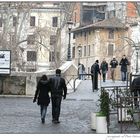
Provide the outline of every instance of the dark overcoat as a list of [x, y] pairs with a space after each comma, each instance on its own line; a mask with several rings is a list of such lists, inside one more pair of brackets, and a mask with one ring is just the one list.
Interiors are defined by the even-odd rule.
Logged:
[[129, 63], [127, 59], [125, 58], [126, 59], [121, 59], [120, 63], [121, 67], [121, 71], [123, 72], [127, 72], [127, 65], [129, 65]]
[[49, 94], [50, 88], [49, 81], [47, 80], [40, 80], [38, 83], [37, 88], [35, 94], [35, 98], [34, 96], [35, 100], [38, 99], [37, 102], [38, 105], [44, 105], [48, 106], [50, 102], [50, 99]]
[[132, 92], [136, 91], [140, 91], [140, 77], [135, 78], [132, 82], [131, 89]]

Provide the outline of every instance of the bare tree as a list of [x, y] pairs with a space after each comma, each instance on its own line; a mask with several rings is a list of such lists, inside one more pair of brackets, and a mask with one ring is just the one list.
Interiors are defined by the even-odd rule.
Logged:
[[[28, 41], [27, 38], [27, 27], [26, 27], [28, 23], [30, 15], [32, 9], [40, 7], [45, 3], [41, 2], [40, 3], [34, 2], [1, 2], [0, 5], [0, 11], [1, 19], [3, 23], [3, 25], [2, 29], [0, 33], [0, 45], [1, 49], [10, 49], [12, 53], [12, 67], [17, 67], [22, 70], [23, 70], [23, 66], [25, 63], [23, 60], [23, 53], [26, 45], [24, 44]], [[54, 31], [49, 27], [37, 27], [34, 33], [35, 37], [36, 37], [35, 42], [36, 48], [38, 51], [41, 47], [45, 47], [50, 52], [50, 48], [46, 44], [48, 37], [46, 33], [51, 32], [49, 33], [56, 32], [56, 40], [54, 46], [54, 55], [55, 65], [57, 68], [60, 64], [60, 56], [58, 59], [58, 52], [60, 53], [61, 48], [60, 43], [61, 32], [68, 20], [70, 20], [72, 15], [74, 4], [75, 3], [60, 3], [60, 27], [55, 31]]]

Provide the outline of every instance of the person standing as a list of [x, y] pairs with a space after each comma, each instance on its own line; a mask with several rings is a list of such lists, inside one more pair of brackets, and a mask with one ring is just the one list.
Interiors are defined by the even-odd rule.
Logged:
[[41, 120], [44, 125], [45, 121], [45, 120], [48, 104], [49, 106], [50, 100], [49, 94], [50, 88], [48, 79], [46, 75], [43, 75], [39, 81], [37, 85], [37, 86], [35, 94], [33, 101], [33, 103], [36, 102], [37, 99], [37, 104], [40, 105]]
[[111, 68], [111, 78], [114, 83], [115, 81], [116, 71], [117, 65], [118, 67], [118, 62], [114, 56], [113, 58], [110, 62]]
[[81, 75], [84, 74], [85, 74], [85, 68], [83, 64], [79, 63], [78, 69], [79, 79], [81, 80], [85, 80], [85, 75]]
[[123, 82], [126, 81], [127, 67], [129, 64], [129, 62], [125, 55], [124, 54], [119, 64], [120, 66], [121, 64], [121, 79]]
[[91, 74], [92, 82], [92, 89], [94, 93], [94, 90], [98, 90], [98, 74], [100, 74], [101, 75], [99, 67], [99, 63], [98, 65], [99, 61], [97, 59], [95, 62], [91, 67], [91, 72], [92, 76]]
[[104, 58], [101, 64], [100, 68], [102, 72], [102, 73], [103, 82], [105, 82], [106, 78], [106, 74], [108, 70], [108, 64], [105, 59], [106, 58]]
[[62, 96], [64, 100], [65, 98], [66, 100], [67, 89], [65, 81], [65, 79], [61, 77], [61, 71], [60, 69], [56, 69], [56, 76], [49, 79], [51, 91], [51, 95], [52, 109], [52, 122], [55, 123], [60, 123], [59, 119], [61, 106]]

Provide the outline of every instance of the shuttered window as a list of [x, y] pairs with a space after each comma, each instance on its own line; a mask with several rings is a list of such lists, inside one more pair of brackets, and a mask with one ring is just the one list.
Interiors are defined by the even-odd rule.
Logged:
[[108, 47], [108, 56], [113, 56], [114, 46], [113, 44], [109, 44]]
[[17, 17], [14, 16], [13, 19], [13, 26], [16, 26], [17, 22]]
[[112, 29], [109, 30], [108, 38], [110, 39], [114, 39], [114, 30]]
[[72, 50], [72, 57], [74, 60], [75, 56], [75, 47], [73, 47]]
[[86, 46], [84, 46], [84, 55], [85, 57], [87, 52], [86, 51]]
[[36, 61], [37, 59], [37, 55], [36, 51], [27, 51], [27, 61]]
[[52, 45], [56, 44], [56, 35], [51, 35], [50, 38], [50, 45]]
[[30, 19], [30, 26], [35, 26], [35, 16], [31, 16]]
[[53, 27], [57, 27], [58, 25], [58, 17], [53, 17], [52, 20], [52, 25]]
[[0, 18], [0, 27], [2, 27], [2, 18]]

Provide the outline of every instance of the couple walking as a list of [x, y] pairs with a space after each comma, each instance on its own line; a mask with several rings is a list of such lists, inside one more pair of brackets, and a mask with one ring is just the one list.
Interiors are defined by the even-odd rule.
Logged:
[[[45, 123], [45, 119], [48, 105], [49, 105], [50, 101], [49, 92], [51, 92], [52, 111], [52, 122], [55, 123], [60, 123], [59, 119], [61, 106], [62, 96], [64, 100], [65, 98], [66, 100], [67, 89], [65, 81], [61, 76], [61, 71], [62, 70], [58, 69], [56, 71], [56, 76], [51, 78], [48, 80], [47, 76], [45, 75], [42, 76], [37, 85], [37, 87], [33, 101], [33, 104], [37, 99], [37, 104], [40, 105], [41, 120], [43, 124]], [[63, 93], [64, 91], [64, 95]]]

